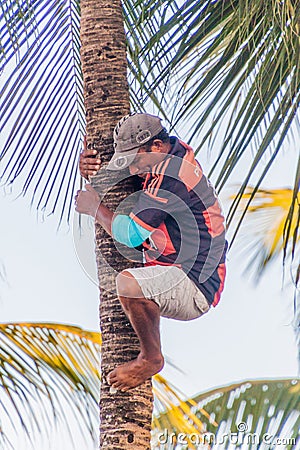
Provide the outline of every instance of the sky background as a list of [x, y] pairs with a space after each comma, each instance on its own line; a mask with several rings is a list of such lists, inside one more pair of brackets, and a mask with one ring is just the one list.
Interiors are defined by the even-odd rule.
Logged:
[[[267, 271], [257, 287], [249, 270], [243, 275], [248, 256], [239, 250], [246, 245], [239, 238], [228, 256], [227, 266], [228, 274], [224, 292], [219, 306], [200, 319], [186, 323], [163, 319], [161, 323], [163, 350], [169, 359], [185, 373], [182, 373], [167, 365], [162, 374], [188, 396], [223, 385], [243, 380], [262, 378], [297, 377], [297, 353], [292, 325], [293, 317], [293, 286], [287, 282], [282, 290], [282, 267], [279, 259]], [[93, 231], [86, 231], [82, 242], [74, 244], [74, 232], [64, 228], [57, 232], [57, 218], [49, 217], [43, 223], [37, 219], [36, 211], [29, 208], [29, 199], [15, 199], [17, 191], [9, 194], [2, 188], [0, 195], [2, 216], [0, 224], [1, 250], [0, 258], [6, 269], [6, 282], [0, 284], [0, 304], [1, 322], [56, 322], [76, 325], [89, 330], [98, 330], [98, 289], [94, 280]], [[267, 188], [288, 186], [292, 180], [296, 150], [291, 143], [264, 184]], [[54, 431], [49, 442], [45, 437], [36, 443], [34, 450], [77, 450], [91, 450], [91, 443], [82, 443], [81, 438], [75, 439], [76, 444], [70, 442], [63, 430]], [[198, 158], [207, 172], [211, 162], [206, 159], [206, 153], [202, 153]], [[20, 434], [17, 440], [19, 450], [27, 450], [27, 445]], [[237, 182], [244, 173], [241, 168], [231, 182]], [[76, 429], [74, 421], [70, 416], [70, 424]], [[65, 405], [67, 416], [69, 406]], [[226, 201], [222, 200], [226, 210]], [[75, 212], [75, 225], [77, 216]]]

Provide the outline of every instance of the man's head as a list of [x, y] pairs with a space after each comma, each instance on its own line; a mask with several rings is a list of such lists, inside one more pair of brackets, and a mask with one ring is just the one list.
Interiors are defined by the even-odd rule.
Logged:
[[159, 118], [156, 116], [144, 113], [139, 113], [126, 116], [121, 119], [115, 128], [114, 133], [114, 143], [115, 153], [107, 168], [110, 170], [120, 170], [129, 167], [130, 173], [135, 174], [143, 172], [148, 172], [152, 167], [163, 159], [170, 148], [169, 137]]

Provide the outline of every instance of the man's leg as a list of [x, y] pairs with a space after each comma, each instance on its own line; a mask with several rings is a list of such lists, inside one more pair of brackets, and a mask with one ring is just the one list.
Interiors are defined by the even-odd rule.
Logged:
[[125, 364], [119, 366], [107, 375], [108, 381], [114, 388], [126, 391], [143, 383], [147, 379], [161, 370], [165, 361], [161, 352], [160, 333], [159, 327], [160, 319], [160, 311], [158, 305], [153, 301], [145, 298], [138, 283], [132, 274], [124, 270], [116, 279], [118, 296], [124, 310], [130, 321], [133, 328], [138, 336], [140, 344], [140, 352], [137, 358]]

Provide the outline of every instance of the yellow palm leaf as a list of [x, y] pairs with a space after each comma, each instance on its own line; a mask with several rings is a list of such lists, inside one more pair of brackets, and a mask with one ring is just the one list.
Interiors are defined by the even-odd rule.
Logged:
[[[63, 421], [67, 426], [67, 421], [59, 399], [63, 398], [74, 407], [74, 414], [83, 431], [88, 429], [92, 438], [96, 436], [97, 430], [95, 426], [98, 415], [98, 402], [100, 378], [98, 369], [101, 339], [99, 333], [85, 331], [78, 327], [59, 324], [37, 323], [9, 323], [0, 325], [0, 385], [6, 394], [6, 399], [13, 408], [29, 439], [38, 432], [47, 430], [50, 419]], [[5, 414], [11, 419], [10, 410], [1, 397], [0, 408], [0, 418]], [[47, 411], [46, 416], [40, 414], [40, 410]], [[48, 417], [50, 411], [53, 417]], [[14, 428], [16, 424], [10, 423]]]
[[[100, 365], [101, 337], [100, 333], [87, 331], [77, 327], [63, 324], [47, 323], [9, 323], [0, 325], [0, 384], [19, 418], [20, 423], [30, 439], [30, 434], [42, 430], [47, 431], [48, 421], [41, 423], [40, 409], [45, 409], [45, 401], [50, 404], [54, 420], [64, 420], [67, 426], [66, 419], [59, 400], [60, 396], [66, 399], [74, 408], [78, 423], [84, 431], [87, 427], [92, 439], [96, 440], [98, 415], [98, 406], [100, 387]], [[169, 411], [167, 423], [177, 428], [197, 433], [201, 432], [202, 424], [201, 420], [193, 414], [191, 409], [194, 405], [192, 401], [184, 402], [183, 396], [160, 375], [156, 375], [153, 379], [153, 385], [155, 396], [156, 411], [162, 412]], [[2, 398], [0, 398], [0, 417], [5, 413], [10, 416], [8, 409], [3, 408]], [[4, 432], [2, 438], [3, 443], [6, 438]], [[24, 408], [24, 399], [28, 408]]]
[[[246, 205], [251, 201], [250, 205], [248, 206], [246, 219], [241, 230], [240, 240], [244, 239], [245, 243], [244, 250], [248, 250], [251, 255], [250, 265], [255, 264], [256, 268], [257, 277], [259, 277], [268, 263], [280, 254], [284, 257], [289, 256], [293, 258], [295, 254], [299, 249], [300, 234], [298, 232], [300, 212], [300, 192], [296, 200], [296, 206], [290, 214], [290, 208], [293, 198], [293, 190], [288, 188], [282, 189], [271, 189], [273, 190], [259, 189], [256, 193], [250, 185], [243, 195], [239, 207], [240, 214], [244, 213]], [[288, 236], [288, 241], [285, 237]]]

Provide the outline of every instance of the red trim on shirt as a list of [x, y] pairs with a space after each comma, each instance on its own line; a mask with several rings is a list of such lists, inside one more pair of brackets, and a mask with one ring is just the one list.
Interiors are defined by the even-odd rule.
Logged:
[[146, 176], [143, 182], [142, 183], [142, 188], [144, 191], [147, 184], [150, 177], [150, 173], [148, 172], [146, 175]]
[[131, 212], [129, 215], [130, 218], [132, 219], [139, 225], [151, 232], [157, 228], [152, 227], [146, 223], [144, 222]]
[[216, 200], [215, 203], [204, 211], [203, 214], [207, 228], [209, 233], [212, 237], [213, 238], [223, 233], [225, 229], [224, 224], [224, 220], [218, 200]]
[[217, 270], [218, 275], [220, 280], [220, 285], [218, 291], [215, 293], [214, 298], [213, 304], [211, 305], [215, 307], [219, 302], [221, 294], [224, 288], [224, 285], [226, 273], [226, 268], [225, 263], [221, 264], [220, 264]]
[[156, 200], [162, 203], [168, 203], [168, 199], [156, 196], [148, 191], [144, 191], [145, 193], [146, 194], [155, 200]]
[[164, 160], [158, 164], [153, 167], [151, 175], [153, 177], [149, 184], [149, 185], [146, 190], [153, 194], [154, 194], [154, 190], [156, 186], [157, 183], [159, 182], [160, 176], [159, 177], [161, 167], [163, 166]]
[[168, 166], [170, 162], [171, 158], [167, 158], [167, 160], [163, 160], [163, 164], [164, 163], [160, 170], [158, 181], [159, 182], [155, 185], [155, 189], [153, 193], [156, 196], [158, 193], [158, 191], [162, 183], [166, 169]]
[[181, 140], [179, 138], [179, 143], [187, 150], [190, 152], [193, 152], [194, 154], [194, 152], [191, 146], [190, 146]]

